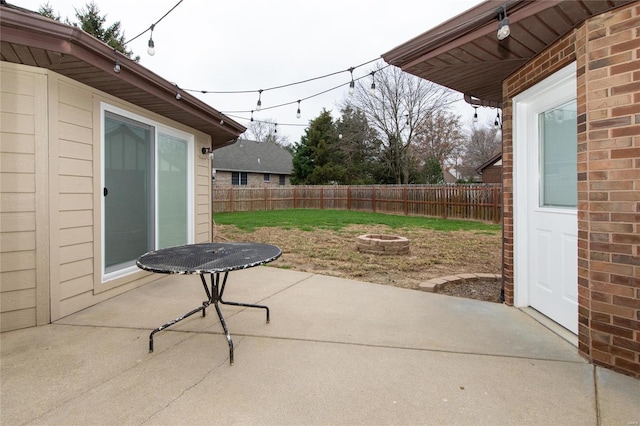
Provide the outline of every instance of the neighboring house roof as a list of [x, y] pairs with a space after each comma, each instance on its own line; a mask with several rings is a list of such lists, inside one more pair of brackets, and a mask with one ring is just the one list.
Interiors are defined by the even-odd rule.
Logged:
[[457, 182], [457, 178], [448, 170], [443, 170], [443, 177], [445, 182], [448, 183], [455, 183]]
[[[505, 78], [522, 67], [543, 50], [586, 19], [636, 0], [587, 1], [583, 0], [488, 0], [382, 55], [385, 62], [399, 67], [404, 71], [463, 93], [467, 102], [478, 105], [501, 107], [502, 97], [502, 83]], [[500, 42], [496, 36], [498, 25], [498, 8], [505, 4], [512, 34]]]
[[[230, 143], [245, 131], [244, 127], [188, 93], [180, 91], [181, 99], [175, 99], [179, 89], [176, 85], [160, 77], [138, 63], [114, 51], [114, 49], [79, 28], [55, 21], [28, 10], [9, 5], [3, 0], [0, 3], [0, 39], [1, 43], [0, 58], [3, 61], [45, 68], [186, 125], [210, 135], [214, 148]], [[114, 71], [115, 59], [120, 60], [121, 68], [119, 74]]]
[[482, 171], [491, 166], [495, 164], [502, 159], [502, 151], [500, 151], [493, 156], [488, 160], [477, 168], [476, 167], [476, 172], [482, 174]]
[[239, 140], [232, 145], [218, 149], [213, 152], [213, 167], [217, 170], [283, 174], [288, 175], [292, 174], [293, 166], [291, 153], [276, 144], [268, 142], [259, 142], [248, 140]]

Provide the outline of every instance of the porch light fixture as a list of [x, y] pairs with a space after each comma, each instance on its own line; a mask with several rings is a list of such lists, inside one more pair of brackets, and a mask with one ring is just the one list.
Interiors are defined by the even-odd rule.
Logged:
[[477, 106], [472, 107], [474, 108], [473, 122], [476, 123], [478, 122]]
[[151, 33], [150, 34], [150, 38], [148, 42], [148, 49], [147, 51], [150, 56], [154, 56], [155, 54], [155, 47], [154, 42], [152, 38], [153, 32], [155, 25], [151, 25], [150, 29]]
[[351, 80], [349, 86], [349, 91], [348, 91], [350, 95], [353, 95], [355, 88], [355, 83], [353, 78], [353, 74], [354, 68], [352, 67], [348, 69], [351, 74]]
[[507, 15], [506, 8], [506, 4], [497, 9], [497, 18], [499, 22], [497, 33], [497, 40], [503, 40], [509, 36], [510, 34], [509, 19]]
[[300, 104], [301, 100], [299, 100], [297, 101], [298, 105], [296, 114], [296, 118], [300, 118], [301, 117], [301, 113]]
[[263, 91], [261, 88], [258, 93], [259, 93], [259, 98], [257, 102], [256, 109], [256, 111], [260, 111], [262, 107], [261, 96], [261, 95]]
[[213, 150], [209, 147], [203, 147], [201, 150], [201, 151], [203, 155], [212, 154]]

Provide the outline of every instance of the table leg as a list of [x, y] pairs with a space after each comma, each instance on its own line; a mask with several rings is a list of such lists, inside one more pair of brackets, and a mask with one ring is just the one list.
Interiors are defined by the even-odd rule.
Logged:
[[[205, 292], [207, 296], [207, 300], [202, 302], [202, 305], [191, 311], [173, 320], [168, 322], [152, 331], [149, 336], [149, 352], [152, 353], [154, 349], [153, 340], [154, 335], [158, 332], [163, 330], [179, 322], [200, 311], [202, 311], [202, 316], [206, 316], [206, 309], [210, 304], [214, 302], [214, 298], [212, 297], [213, 287], [213, 280], [212, 283], [212, 291], [210, 291], [208, 287], [205, 279], [203, 275], [200, 275], [201, 279]], [[217, 288], [216, 290], [216, 302], [217, 300]]]
[[227, 277], [228, 271], [225, 275], [220, 291], [219, 297], [218, 299], [221, 304], [237, 306], [244, 307], [261, 308], [266, 310], [266, 322], [269, 323], [270, 321], [270, 312], [268, 307], [264, 305], [251, 304], [227, 301], [224, 301], [222, 298], [224, 290], [226, 285]]
[[149, 352], [152, 353], [154, 349], [153, 348], [153, 338], [154, 334], [167, 328], [188, 317], [200, 311], [205, 311], [206, 307], [208, 307], [211, 302], [207, 301], [202, 303], [203, 305], [165, 324], [155, 329], [150, 333], [149, 338]]

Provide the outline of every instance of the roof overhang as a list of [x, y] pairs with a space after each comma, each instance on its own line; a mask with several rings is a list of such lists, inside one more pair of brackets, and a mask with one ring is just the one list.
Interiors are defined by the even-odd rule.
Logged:
[[[488, 0], [382, 55], [386, 62], [412, 74], [463, 93], [466, 101], [475, 105], [500, 106], [502, 101], [502, 81], [564, 35], [589, 18], [638, 0]], [[505, 5], [512, 34], [500, 42], [497, 38], [498, 12]]]
[[[76, 27], [60, 23], [29, 11], [2, 3], [0, 17], [0, 57], [2, 61], [49, 69], [67, 77], [198, 130], [211, 136], [213, 147], [220, 147], [231, 143], [247, 129], [187, 92], [180, 92], [181, 98], [176, 100], [177, 86], [154, 73], [136, 62], [116, 53], [111, 47]], [[121, 62], [121, 72], [115, 73], [114, 67], [116, 58]]]

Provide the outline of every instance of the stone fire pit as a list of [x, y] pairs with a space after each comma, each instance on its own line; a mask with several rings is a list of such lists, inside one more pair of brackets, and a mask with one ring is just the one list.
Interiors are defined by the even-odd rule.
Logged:
[[359, 252], [386, 255], [392, 255], [407, 254], [409, 251], [409, 240], [404, 237], [394, 235], [378, 234], [366, 234], [357, 237], [356, 248]]

